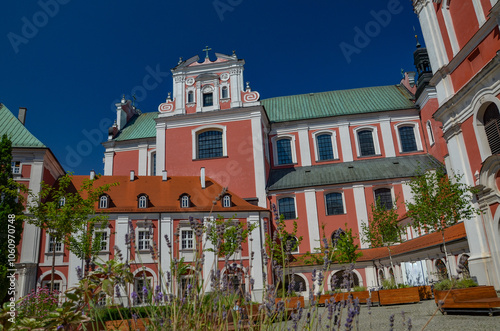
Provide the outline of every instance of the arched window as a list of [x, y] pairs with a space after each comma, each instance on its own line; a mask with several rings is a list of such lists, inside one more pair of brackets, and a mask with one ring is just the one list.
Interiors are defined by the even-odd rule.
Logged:
[[317, 150], [318, 160], [321, 161], [330, 160], [334, 159], [334, 154], [332, 142], [332, 135], [330, 134], [321, 134], [316, 136]]
[[389, 268], [389, 274], [392, 281], [395, 281], [395, 277], [393, 268]]
[[231, 207], [232, 203], [231, 202], [231, 196], [229, 195], [224, 195], [222, 202], [223, 203], [223, 207], [227, 208]]
[[331, 238], [333, 246], [336, 246], [338, 241], [341, 237], [341, 236], [345, 235], [345, 233], [343, 229], [339, 228], [332, 233]]
[[335, 215], [344, 214], [344, 208], [343, 204], [342, 193], [334, 192], [335, 193], [330, 193], [325, 195], [326, 213], [328, 215]]
[[292, 164], [293, 160], [291, 144], [291, 139], [287, 138], [283, 138], [276, 141], [277, 157], [277, 165]]
[[487, 139], [492, 154], [496, 154], [500, 153], [500, 116], [498, 108], [495, 103], [490, 103], [486, 109], [483, 116], [483, 121]]
[[393, 207], [391, 189], [387, 188], [379, 188], [381, 189], [377, 189], [374, 191], [375, 195], [375, 202], [378, 203], [387, 210], [392, 209]]
[[417, 151], [417, 146], [415, 137], [414, 126], [410, 125], [405, 125], [407, 126], [402, 126], [398, 128], [399, 135], [401, 144], [401, 151], [404, 152], [413, 152]]
[[351, 288], [355, 286], [359, 286], [359, 279], [356, 273], [353, 272], [349, 270], [341, 270], [336, 272], [331, 276], [330, 281], [330, 285], [332, 290], [339, 289], [347, 289], [347, 287]]
[[109, 207], [109, 197], [106, 195], [102, 195], [99, 200], [99, 208], [101, 209], [105, 209]]
[[[292, 275], [286, 275], [285, 278], [285, 287], [286, 291], [295, 292], [302, 292], [307, 291], [307, 287], [306, 282], [301, 276], [294, 274]], [[283, 287], [282, 281], [281, 280], [278, 286], [278, 293], [282, 293], [280, 291]]]
[[357, 132], [360, 156], [371, 156], [376, 155], [375, 147], [374, 142], [373, 135], [373, 131], [371, 130], [362, 130]]
[[227, 86], [223, 86], [221, 90], [221, 98], [224, 99], [225, 99], [229, 98], [228, 88]]
[[435, 264], [438, 274], [441, 279], [447, 279], [448, 277], [448, 273], [447, 268], [445, 264], [442, 260], [438, 259], [439, 260], [436, 260]]
[[284, 197], [286, 198], [281, 198], [278, 202], [278, 207], [280, 215], [284, 215], [284, 219], [294, 219], [296, 218], [295, 205], [294, 198], [288, 197]]
[[206, 158], [223, 157], [223, 135], [222, 131], [216, 130], [207, 130], [209, 131], [204, 131], [198, 134], [197, 139], [198, 144], [197, 145], [197, 153], [198, 151], [197, 157], [200, 159]]
[[378, 274], [379, 281], [380, 285], [382, 284], [385, 279], [385, 278], [383, 270], [379, 269]]
[[181, 198], [181, 208], [186, 208], [190, 207], [190, 199], [188, 195], [182, 195]]
[[148, 203], [148, 199], [146, 195], [144, 194], [142, 195], [140, 195], [138, 199], [138, 208], [147, 208]]

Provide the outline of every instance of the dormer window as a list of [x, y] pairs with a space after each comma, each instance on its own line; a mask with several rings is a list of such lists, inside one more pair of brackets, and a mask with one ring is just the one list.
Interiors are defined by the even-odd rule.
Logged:
[[147, 195], [143, 194], [141, 194], [138, 198], [138, 208], [147, 208], [148, 206], [148, 199]]
[[224, 208], [228, 208], [231, 207], [232, 203], [231, 202], [231, 197], [230, 195], [226, 195], [223, 197], [222, 204]]
[[213, 106], [213, 93], [211, 92], [209, 93], [203, 93], [203, 107], [206, 107]]
[[185, 194], [183, 196], [182, 194], [180, 201], [181, 201], [180, 206], [181, 204], [181, 208], [189, 208], [190, 206], [190, 199], [189, 195]]
[[227, 86], [223, 86], [221, 92], [221, 97], [222, 99], [226, 99], [229, 98], [229, 93], [228, 88]]
[[106, 195], [102, 195], [99, 199], [99, 208], [101, 209], [105, 209], [109, 207], [109, 197]]

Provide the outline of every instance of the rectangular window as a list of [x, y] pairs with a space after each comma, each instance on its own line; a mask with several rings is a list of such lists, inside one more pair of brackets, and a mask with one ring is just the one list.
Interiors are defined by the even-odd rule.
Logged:
[[414, 127], [412, 126], [404, 126], [398, 128], [401, 144], [402, 152], [413, 152], [417, 151], [417, 147], [415, 137], [414, 131]]
[[184, 250], [190, 250], [194, 249], [194, 240], [193, 231], [191, 230], [182, 230], [181, 233], [181, 249]]
[[152, 156], [153, 159], [152, 164], [152, 175], [155, 176], [156, 176], [156, 154], [155, 152]]
[[95, 234], [96, 236], [100, 235], [100, 250], [103, 251], [107, 251], [108, 249], [108, 233], [105, 231], [96, 231]]
[[199, 133], [197, 138], [198, 140], [198, 158], [203, 159], [201, 158], [206, 158], [223, 157], [223, 135], [222, 131], [210, 130], [211, 131], [206, 131]]
[[360, 156], [371, 156], [376, 155], [373, 137], [373, 132], [370, 130], [363, 130], [358, 132], [358, 140], [360, 152]]
[[203, 96], [203, 107], [213, 106], [213, 93], [204, 93]]
[[291, 140], [289, 139], [281, 139], [276, 141], [277, 155], [278, 161], [278, 165], [291, 164], [293, 163], [291, 145]]
[[375, 195], [375, 199], [376, 203], [381, 203], [379, 204], [387, 210], [394, 208], [393, 207], [391, 189], [387, 188], [381, 188], [374, 191]]
[[335, 158], [334, 157], [332, 142], [332, 136], [329, 134], [321, 134], [316, 137], [317, 142], [318, 156], [319, 161], [331, 160]]
[[294, 198], [283, 198], [278, 201], [279, 214], [284, 216], [284, 219], [294, 219], [296, 218], [295, 207]]
[[21, 173], [21, 169], [20, 162], [13, 161], [12, 163], [11, 161], [12, 173], [13, 174], [19, 174]]
[[[53, 285], [53, 289], [56, 291], [60, 292], [61, 290], [61, 282], [59, 281], [54, 281]], [[45, 288], [50, 289], [51, 286], [51, 282], [49, 281], [44, 281], [42, 287]]]
[[[142, 304], [146, 302], [147, 298], [146, 293], [150, 293], [152, 290], [152, 279], [150, 278], [144, 278], [140, 277], [142, 278], [136, 278], [135, 281], [135, 291], [137, 294], [137, 304]], [[147, 292], [144, 291], [145, 287]]]
[[49, 252], [53, 252], [54, 248], [54, 244], [55, 246], [55, 252], [62, 252], [62, 243], [60, 242], [56, 242], [55, 238], [53, 236], [49, 236]]
[[148, 250], [150, 247], [150, 232], [148, 231], [138, 231], [138, 250]]
[[344, 210], [343, 203], [342, 194], [340, 193], [330, 193], [325, 195], [326, 211], [327, 215], [335, 215], [344, 214]]

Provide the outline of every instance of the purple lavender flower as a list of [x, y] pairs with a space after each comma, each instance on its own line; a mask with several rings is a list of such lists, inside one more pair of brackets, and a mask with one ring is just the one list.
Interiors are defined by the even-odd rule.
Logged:
[[120, 287], [118, 284], [115, 286], [115, 296], [118, 298], [122, 297], [121, 296]]
[[390, 325], [389, 324], [390, 329], [388, 330], [393, 331], [394, 324], [394, 320], [395, 314], [393, 314], [389, 317]]
[[136, 304], [137, 304], [138, 299], [138, 295], [134, 290], [131, 294], [131, 297], [135, 305]]
[[166, 235], [164, 237], [167, 244], [167, 246], [170, 250], [172, 246], [171, 247], [171, 242], [169, 238], [168, 234], [164, 234]]

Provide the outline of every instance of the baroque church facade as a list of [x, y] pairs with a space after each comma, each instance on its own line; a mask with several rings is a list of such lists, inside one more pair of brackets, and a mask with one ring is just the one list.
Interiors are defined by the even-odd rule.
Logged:
[[[298, 225], [297, 236], [303, 239], [294, 251], [291, 271], [306, 296], [313, 284], [312, 266], [304, 262], [307, 256], [319, 250], [322, 239], [351, 228], [363, 255], [355, 265], [355, 283], [369, 288], [380, 287], [382, 279], [393, 278], [399, 283], [428, 283], [437, 280], [437, 273], [444, 270], [456, 276], [458, 263], [466, 265], [479, 283], [500, 287], [500, 213], [497, 209], [500, 199], [497, 176], [500, 169], [500, 149], [498, 65], [500, 5], [495, 1], [484, 0], [446, 1], [414, 0], [414, 8], [420, 20], [427, 48], [418, 47], [414, 54], [417, 73], [406, 73], [404, 79], [394, 85], [287, 96], [262, 100], [243, 78], [244, 60], [233, 55], [215, 54], [216, 59], [194, 57], [180, 62], [172, 70], [173, 90], [155, 111], [143, 113], [124, 97], [116, 106], [117, 117], [105, 143], [104, 174], [97, 183], [121, 183], [99, 199], [97, 210], [109, 216], [109, 226], [104, 230], [101, 259], [115, 258], [115, 245], [132, 260], [143, 261], [131, 267], [137, 278], [135, 286], [141, 289], [145, 278], [154, 288], [165, 276], [156, 265], [169, 266], [174, 259], [194, 260], [196, 231], [191, 222], [207, 223], [219, 214], [223, 219], [235, 218], [235, 222], [258, 225], [251, 232], [232, 270], [224, 269], [224, 261], [207, 251], [201, 272], [206, 283], [215, 267], [259, 301], [272, 277], [262, 275], [265, 258], [262, 251], [266, 234], [274, 232], [273, 205], [283, 217], [290, 233], [295, 219]], [[450, 227], [444, 234], [449, 256], [443, 256], [441, 233], [425, 234], [412, 227], [403, 202], [412, 200], [412, 194], [408, 182], [418, 167], [430, 171], [442, 164], [450, 171], [461, 173], [466, 184], [480, 188], [476, 203], [484, 214]], [[51, 250], [56, 250], [57, 285], [62, 291], [77, 282], [76, 267], [83, 264], [64, 247], [51, 242], [50, 234], [25, 227], [21, 253], [18, 265], [18, 281], [24, 284], [22, 295], [50, 280]], [[372, 248], [360, 238], [362, 226], [368, 224], [372, 206], [378, 198], [389, 208], [396, 203], [401, 220], [406, 227], [405, 242], [392, 248], [394, 267], [390, 265], [387, 249]], [[13, 158], [20, 166], [16, 179], [34, 178], [32, 161]], [[336, 287], [332, 280], [342, 272], [342, 266], [335, 264], [325, 277], [325, 292]], [[56, 161], [49, 172], [53, 181], [64, 172]], [[159, 254], [152, 257], [148, 248], [152, 241], [157, 242]], [[137, 248], [131, 248], [126, 238], [132, 231], [137, 241]], [[75, 187], [90, 176], [74, 176]], [[210, 243], [205, 236], [202, 241], [205, 248]], [[22, 147], [15, 144], [14, 155]], [[29, 277], [22, 272], [31, 268]], [[457, 24], [466, 18], [468, 24]]]

